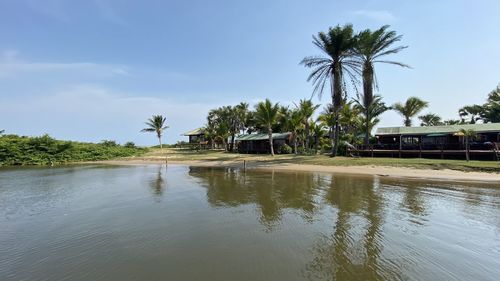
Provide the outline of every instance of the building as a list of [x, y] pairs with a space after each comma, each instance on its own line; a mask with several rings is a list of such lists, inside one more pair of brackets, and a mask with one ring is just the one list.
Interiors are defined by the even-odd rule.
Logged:
[[358, 147], [358, 152], [363, 156], [408, 157], [464, 159], [466, 150], [465, 137], [460, 133], [460, 129], [473, 130], [477, 135], [476, 139], [470, 141], [470, 154], [472, 159], [493, 160], [499, 160], [500, 156], [500, 123], [489, 123], [485, 124], [471, 124], [440, 126], [410, 127], [386, 127], [378, 128], [375, 134], [378, 143], [371, 145]]
[[199, 128], [192, 130], [183, 134], [183, 136], [187, 136], [189, 137], [189, 141], [187, 141], [191, 144], [200, 144], [200, 142], [205, 142], [205, 130], [202, 128]]
[[[269, 138], [269, 134], [244, 134], [246, 135], [241, 135], [236, 138], [236, 143], [237, 149], [239, 153], [270, 153]], [[279, 153], [282, 146], [286, 144], [290, 145], [292, 134], [290, 133], [273, 133], [273, 148], [275, 153]]]

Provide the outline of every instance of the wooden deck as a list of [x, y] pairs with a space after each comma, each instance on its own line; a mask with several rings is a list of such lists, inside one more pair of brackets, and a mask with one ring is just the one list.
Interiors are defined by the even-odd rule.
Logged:
[[[417, 158], [439, 158], [444, 159], [448, 158], [457, 159], [465, 159], [466, 151], [464, 150], [412, 150], [384, 149], [361, 149], [357, 150], [351, 149], [348, 151], [353, 154], [357, 153], [361, 156], [375, 157], [379, 156], [399, 158], [410, 158], [408, 157]], [[470, 150], [469, 153], [472, 159], [491, 160], [499, 160], [500, 155], [497, 151], [493, 150]]]

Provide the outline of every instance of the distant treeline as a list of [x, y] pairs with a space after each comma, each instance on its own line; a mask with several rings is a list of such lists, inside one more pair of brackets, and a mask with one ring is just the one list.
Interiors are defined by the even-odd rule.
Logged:
[[119, 145], [114, 141], [103, 141], [99, 144], [57, 140], [47, 135], [36, 137], [32, 137], [13, 135], [0, 135], [0, 166], [23, 165], [44, 165], [61, 164], [71, 162], [86, 161], [105, 160], [120, 157], [139, 155], [143, 154], [147, 149], [136, 147], [134, 143], [130, 142], [123, 145]]

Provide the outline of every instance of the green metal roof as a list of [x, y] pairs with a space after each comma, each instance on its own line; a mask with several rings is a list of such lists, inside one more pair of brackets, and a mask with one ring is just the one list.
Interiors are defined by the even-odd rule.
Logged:
[[[239, 135], [236, 139], [236, 141], [247, 141], [268, 140], [269, 137], [268, 134], [247, 134], [243, 135]], [[287, 139], [290, 135], [290, 133], [273, 133], [272, 135], [273, 139]]]
[[204, 133], [204, 128], [198, 128], [187, 132], [181, 135], [185, 136], [198, 135], [203, 135]]
[[452, 134], [457, 132], [463, 129], [472, 129], [477, 133], [496, 132], [500, 133], [500, 123], [488, 123], [484, 124], [465, 124], [459, 125], [437, 126], [410, 127], [382, 127], [377, 129], [375, 135], [417, 135], [440, 134]]

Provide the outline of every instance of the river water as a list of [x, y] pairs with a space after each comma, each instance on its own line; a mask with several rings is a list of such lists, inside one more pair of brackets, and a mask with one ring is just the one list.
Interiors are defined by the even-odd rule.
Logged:
[[0, 280], [321, 280], [500, 280], [500, 186], [496, 184], [463, 183], [305, 172], [283, 172], [178, 166], [75, 166], [55, 168], [21, 168], [0, 170]]

